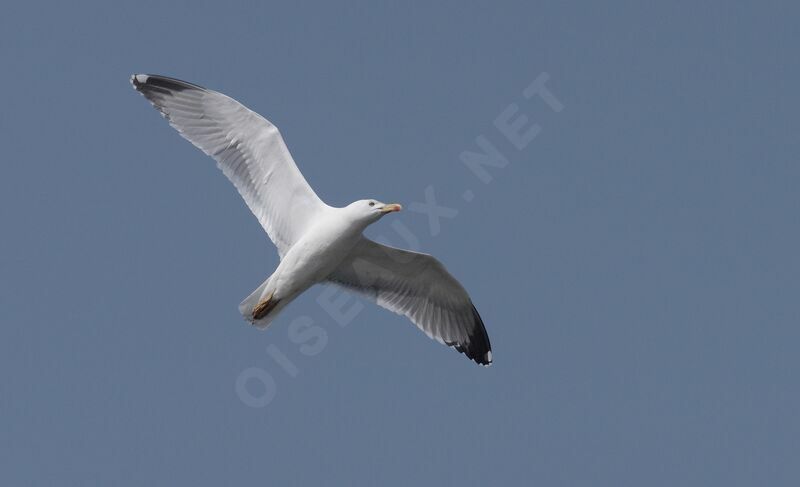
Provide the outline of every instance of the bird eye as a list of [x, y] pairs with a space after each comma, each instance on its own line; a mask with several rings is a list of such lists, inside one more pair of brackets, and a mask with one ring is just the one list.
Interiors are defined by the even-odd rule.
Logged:
[[374, 201], [370, 201], [369, 203], [369, 207], [370, 205], [371, 207], [375, 205], [375, 202]]

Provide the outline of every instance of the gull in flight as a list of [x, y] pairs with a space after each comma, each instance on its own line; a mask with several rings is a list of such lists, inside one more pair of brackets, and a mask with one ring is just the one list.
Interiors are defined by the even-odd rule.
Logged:
[[218, 166], [236, 188], [276, 246], [281, 260], [275, 271], [238, 306], [245, 319], [260, 328], [266, 328], [284, 307], [315, 283], [333, 283], [365, 295], [384, 308], [407, 317], [430, 337], [459, 351], [477, 363], [489, 366], [492, 361], [491, 346], [482, 320], [463, 286], [432, 256], [382, 245], [367, 238], [361, 232], [387, 214], [401, 210], [400, 204], [386, 204], [374, 199], [361, 199], [341, 208], [329, 207], [315, 193], [306, 181], [291, 156], [277, 128], [264, 118], [228, 96], [191, 83], [156, 75], [136, 74], [131, 77], [131, 83], [168, 121], [182, 136], [216, 161]]

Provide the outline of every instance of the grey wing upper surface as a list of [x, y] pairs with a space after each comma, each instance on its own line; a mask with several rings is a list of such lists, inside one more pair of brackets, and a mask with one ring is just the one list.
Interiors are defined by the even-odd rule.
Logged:
[[407, 317], [430, 337], [457, 350], [479, 364], [490, 365], [492, 361], [491, 346], [484, 324], [463, 286], [432, 256], [382, 245], [363, 237], [348, 257], [329, 277], [330, 281], [361, 293], [371, 298], [380, 306]]
[[325, 205], [317, 196], [301, 174], [276, 127], [267, 120], [226, 95], [186, 82], [161, 76], [140, 74], [132, 76], [131, 81], [135, 89], [147, 98], [182, 136], [217, 161], [217, 165], [234, 185], [276, 246], [281, 258], [304, 232], [307, 225]]

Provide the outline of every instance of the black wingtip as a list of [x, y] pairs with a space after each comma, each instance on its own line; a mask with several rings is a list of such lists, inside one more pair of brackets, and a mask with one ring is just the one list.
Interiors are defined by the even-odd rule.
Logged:
[[455, 345], [456, 350], [465, 354], [468, 358], [477, 363], [484, 366], [489, 366], [493, 363], [492, 356], [491, 345], [483, 321], [474, 305], [472, 305], [472, 312], [475, 325], [473, 334], [469, 337], [469, 341], [465, 344], [461, 344]]
[[133, 74], [130, 79], [130, 82], [137, 91], [142, 91], [146, 89], [164, 90], [170, 92], [178, 92], [188, 90], [201, 90], [205, 91], [205, 88], [195, 84], [180, 80], [159, 75], [145, 74]]

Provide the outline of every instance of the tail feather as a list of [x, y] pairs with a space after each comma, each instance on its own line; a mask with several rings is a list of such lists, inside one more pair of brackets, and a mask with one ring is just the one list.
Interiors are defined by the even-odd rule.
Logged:
[[269, 294], [267, 290], [270, 282], [270, 278], [268, 278], [247, 297], [239, 304], [239, 310], [244, 318], [258, 328], [266, 328], [270, 323], [275, 314], [273, 313], [269, 313], [259, 319], [254, 319], [254, 311], [264, 297]]
[[[283, 296], [279, 298], [271, 297], [275, 290], [270, 284], [271, 277], [266, 280], [239, 304], [239, 310], [244, 318], [259, 329], [263, 329], [267, 328], [285, 306], [292, 301], [295, 296]], [[269, 297], [273, 300], [266, 306], [261, 303]]]

